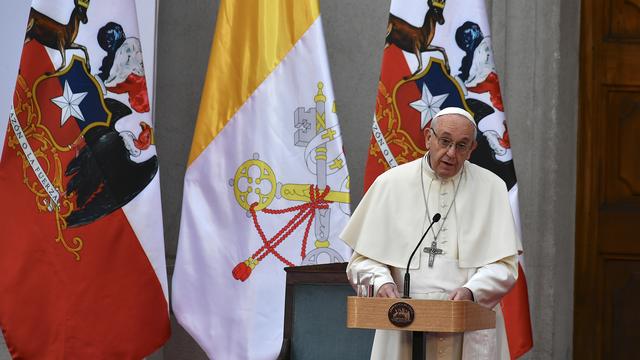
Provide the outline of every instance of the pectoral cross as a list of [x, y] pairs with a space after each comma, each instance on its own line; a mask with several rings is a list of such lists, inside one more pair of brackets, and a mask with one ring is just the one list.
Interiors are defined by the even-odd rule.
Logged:
[[443, 254], [443, 249], [441, 249], [437, 248], [437, 244], [434, 240], [431, 245], [431, 247], [425, 247], [423, 250], [424, 252], [429, 254], [428, 266], [432, 269], [433, 265], [435, 259], [435, 255], [439, 255]]

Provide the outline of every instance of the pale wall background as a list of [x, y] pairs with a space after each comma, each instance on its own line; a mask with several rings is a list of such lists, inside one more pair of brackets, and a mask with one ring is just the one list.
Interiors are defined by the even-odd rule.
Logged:
[[[520, 191], [520, 209], [535, 342], [534, 348], [524, 359], [569, 359], [572, 353], [573, 298], [577, 111], [579, 55], [579, 0], [486, 0], [491, 20], [495, 57], [501, 80]], [[218, 0], [159, 1], [157, 36], [156, 131], [162, 174], [161, 178], [168, 267], [172, 274], [177, 243], [182, 193], [182, 183], [215, 23]], [[389, 0], [320, 0], [337, 104], [351, 176], [354, 207], [362, 196], [363, 174], [389, 4]], [[205, 359], [204, 354], [187, 334], [174, 322], [173, 336], [167, 345], [155, 355], [154, 359]], [[5, 100], [12, 90], [0, 82], [0, 98]], [[11, 64], [10, 46], [4, 46], [3, 64]], [[9, 19], [5, 12], [0, 19], [0, 31], [8, 28], [3, 18]], [[153, 10], [152, 1], [138, 0], [139, 4]], [[0, 65], [0, 81], [7, 70]], [[0, 108], [7, 108], [8, 101], [1, 100]], [[147, 69], [152, 68], [145, 54]], [[9, 359], [5, 351], [0, 360]], [[16, 48], [21, 40], [12, 42]]]

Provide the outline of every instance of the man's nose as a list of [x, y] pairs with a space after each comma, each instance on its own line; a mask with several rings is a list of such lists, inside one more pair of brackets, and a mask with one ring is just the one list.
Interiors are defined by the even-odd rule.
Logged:
[[446, 154], [450, 157], [454, 157], [456, 152], [455, 148], [455, 144], [451, 144], [447, 149], [447, 150]]

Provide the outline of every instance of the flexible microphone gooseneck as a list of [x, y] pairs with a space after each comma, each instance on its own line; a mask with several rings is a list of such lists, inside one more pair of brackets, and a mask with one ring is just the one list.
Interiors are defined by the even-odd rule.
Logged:
[[440, 220], [441, 216], [440, 213], [436, 213], [433, 217], [431, 223], [427, 229], [422, 236], [420, 240], [415, 248], [411, 254], [408, 261], [404, 278], [404, 285], [403, 298], [409, 299], [410, 287], [410, 279], [409, 268], [411, 261], [417, 250], [433, 225]]

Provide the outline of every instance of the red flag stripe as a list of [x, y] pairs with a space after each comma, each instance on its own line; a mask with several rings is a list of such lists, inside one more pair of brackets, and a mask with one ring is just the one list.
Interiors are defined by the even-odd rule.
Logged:
[[501, 306], [504, 318], [511, 359], [515, 359], [523, 355], [533, 347], [533, 339], [532, 335], [527, 286], [525, 274], [520, 264], [518, 266], [518, 279], [516, 283], [509, 293], [502, 299]]

